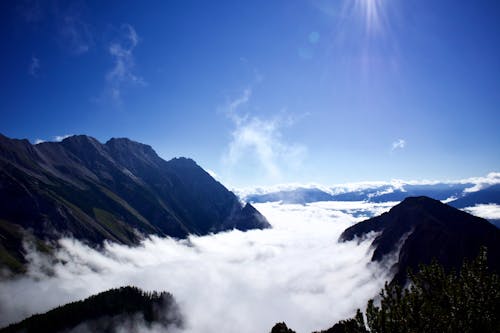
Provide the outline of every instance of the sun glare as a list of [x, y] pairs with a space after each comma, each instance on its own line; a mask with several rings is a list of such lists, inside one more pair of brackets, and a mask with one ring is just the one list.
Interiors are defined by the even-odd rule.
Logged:
[[367, 32], [378, 32], [381, 28], [381, 20], [382, 8], [383, 0], [354, 0], [354, 8], [357, 14], [362, 16], [364, 20], [365, 25]]

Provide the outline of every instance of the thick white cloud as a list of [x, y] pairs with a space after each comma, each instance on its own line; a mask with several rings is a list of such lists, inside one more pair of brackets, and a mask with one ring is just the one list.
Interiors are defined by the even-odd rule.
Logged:
[[463, 209], [473, 215], [481, 217], [485, 219], [492, 220], [500, 220], [500, 205], [494, 204], [479, 204], [472, 207], [468, 207]]
[[466, 179], [467, 183], [471, 183], [475, 185], [467, 189], [463, 192], [475, 192], [483, 189], [492, 185], [499, 184], [500, 184], [500, 172], [491, 172], [485, 177], [477, 177]]
[[[277, 321], [285, 321], [300, 333], [327, 328], [340, 319], [353, 315], [356, 308], [365, 306], [367, 300], [376, 295], [388, 277], [381, 267], [369, 262], [371, 255], [370, 240], [362, 242], [336, 243], [340, 233], [362, 217], [355, 218], [349, 213], [357, 210], [370, 211], [389, 208], [365, 203], [320, 203], [308, 205], [282, 205], [276, 204], [257, 204], [258, 209], [269, 219], [274, 229], [244, 232], [234, 231], [180, 241], [153, 237], [135, 248], [108, 243], [101, 253], [71, 239], [63, 239], [57, 257], [66, 263], [48, 263], [39, 255], [32, 254], [30, 270], [26, 277], [0, 284], [0, 325], [20, 319], [32, 313], [45, 311], [60, 304], [76, 300], [110, 288], [125, 285], [134, 285], [147, 290], [167, 290], [175, 296], [186, 318], [186, 332], [240, 332], [244, 333], [267, 332]], [[52, 276], [47, 276], [46, 271], [52, 272]]]
[[58, 135], [53, 137], [54, 141], [59, 142], [73, 135], [74, 134], [67, 134], [65, 135]]

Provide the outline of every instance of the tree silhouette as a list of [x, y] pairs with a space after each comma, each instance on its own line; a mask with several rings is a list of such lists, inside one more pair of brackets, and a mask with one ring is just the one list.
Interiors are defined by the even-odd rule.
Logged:
[[447, 273], [443, 267], [435, 261], [428, 265], [421, 265], [417, 273], [409, 272], [409, 285], [406, 289], [395, 283], [386, 283], [377, 300], [369, 299], [364, 316], [358, 308], [355, 318], [340, 321], [329, 329], [318, 333], [477, 333], [500, 333], [500, 280], [498, 274], [488, 270], [487, 263], [487, 250], [483, 247], [475, 260], [471, 262], [466, 260], [458, 273], [454, 271]]
[[57, 332], [66, 331], [84, 323], [88, 325], [90, 331], [101, 332], [115, 332], [117, 326], [136, 320], [141, 320], [146, 325], [154, 322], [164, 325], [182, 326], [182, 319], [179, 313], [174, 299], [171, 294], [164, 292], [145, 292], [135, 287], [126, 286], [117, 289], [113, 289], [91, 296], [84, 300], [71, 303], [56, 308], [44, 314], [33, 315], [19, 323], [11, 325], [0, 330], [1, 333], [14, 332]]

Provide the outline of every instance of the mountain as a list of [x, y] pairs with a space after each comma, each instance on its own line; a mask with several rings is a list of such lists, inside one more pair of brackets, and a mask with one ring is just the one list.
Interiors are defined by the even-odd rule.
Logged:
[[[406, 289], [397, 284], [386, 284], [375, 299], [368, 300], [366, 308], [363, 312], [358, 308], [355, 315], [348, 319], [340, 320], [329, 329], [313, 333], [359, 333], [382, 332], [421, 332], [425, 333], [444, 332], [481, 332], [496, 333], [500, 332], [500, 276], [494, 272], [488, 271], [487, 262], [488, 252], [483, 248], [473, 261], [464, 261], [459, 271], [445, 272], [444, 267], [437, 263], [421, 266], [421, 270], [410, 276], [410, 283]], [[270, 333], [294, 333], [284, 322], [274, 325]]]
[[124, 244], [136, 244], [145, 235], [169, 236], [183, 238], [190, 234], [200, 235], [233, 229], [245, 230], [271, 227], [266, 219], [248, 203], [243, 207], [235, 195], [214, 179], [191, 159], [177, 158], [167, 161], [160, 158], [150, 146], [122, 138], [114, 138], [103, 144], [91, 137], [83, 135], [69, 137], [60, 142], [48, 142], [32, 145], [29, 141], [13, 139], [0, 135], [0, 265], [18, 270], [23, 259], [22, 240], [32, 236], [41, 244], [45, 240], [54, 240], [67, 235], [83, 240], [92, 245], [98, 245], [107, 240]]
[[476, 192], [467, 193], [465, 196], [451, 202], [450, 201], [450, 205], [457, 208], [461, 208], [472, 207], [479, 204], [491, 204], [491, 203], [495, 204], [500, 205], [500, 184], [496, 184], [480, 190]]
[[257, 203], [274, 202], [281, 201], [288, 204], [303, 204], [312, 202], [323, 201], [329, 201], [333, 200], [333, 196], [325, 191], [315, 188], [295, 188], [297, 189], [279, 191], [263, 194], [252, 194], [245, 197], [245, 200], [249, 202]]
[[401, 201], [410, 196], [428, 196], [440, 200], [445, 200], [452, 197], [461, 197], [465, 189], [474, 185], [467, 183], [438, 183], [436, 184], [424, 184], [420, 185], [404, 184], [396, 186], [388, 184], [380, 185], [370, 185], [364, 188], [358, 189], [348, 189], [341, 186], [328, 189], [310, 188], [300, 187], [284, 190], [265, 193], [258, 193], [248, 194], [243, 198], [247, 201], [257, 203], [282, 201], [283, 203], [300, 204], [322, 201], [361, 201], [376, 202]]
[[84, 300], [71, 303], [58, 307], [43, 314], [34, 315], [16, 324], [10, 325], [0, 330], [0, 333], [12, 333], [21, 332], [25, 333], [36, 332], [115, 332], [119, 331], [134, 332], [140, 332], [139, 325], [150, 327], [152, 323], [159, 324], [163, 328], [162, 332], [168, 332], [170, 327], [181, 328], [183, 321], [173, 296], [166, 292], [158, 293], [146, 293], [135, 287], [123, 287], [116, 289], [112, 289], [90, 297]]
[[464, 258], [475, 258], [481, 246], [486, 246], [488, 250], [489, 267], [496, 271], [500, 270], [500, 230], [486, 220], [474, 216], [433, 199], [426, 197], [409, 197], [384, 214], [356, 224], [343, 232], [339, 238], [342, 242], [360, 238], [371, 232], [379, 232], [372, 244], [374, 252], [371, 260], [380, 262], [399, 249], [397, 256], [396, 273], [393, 281], [403, 283], [407, 280], [407, 269], [418, 270], [418, 264], [428, 264], [435, 258], [447, 269], [459, 269]]
[[405, 184], [400, 187], [402, 188], [392, 188], [385, 192], [379, 192], [371, 196], [370, 201], [376, 202], [397, 201], [401, 201], [408, 197], [427, 196], [439, 200], [445, 200], [454, 197], [461, 197], [465, 189], [474, 185], [466, 182], [465, 184], [459, 183], [438, 183], [436, 184], [422, 184], [418, 185], [410, 184]]

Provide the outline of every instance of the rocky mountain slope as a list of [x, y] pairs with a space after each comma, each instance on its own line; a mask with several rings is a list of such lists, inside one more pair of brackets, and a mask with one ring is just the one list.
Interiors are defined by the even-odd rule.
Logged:
[[214, 179], [191, 159], [177, 158], [167, 161], [160, 158], [150, 146], [123, 138], [119, 139], [114, 138], [103, 144], [91, 137], [83, 135], [69, 137], [60, 142], [48, 142], [32, 145], [29, 141], [13, 139], [0, 135], [0, 265], [7, 266], [14, 270], [19, 269], [23, 259], [22, 241], [28, 237], [34, 238], [36, 242], [55, 239], [68, 235], [97, 246], [105, 240], [134, 245], [146, 234], [183, 238], [190, 234], [202, 235], [232, 229], [246, 230], [271, 227], [266, 219], [250, 204], [243, 206], [235, 195]]
[[375, 249], [372, 257], [373, 261], [382, 261], [389, 255], [396, 252], [397, 257], [396, 272], [394, 281], [402, 283], [406, 281], [408, 269], [417, 270], [419, 264], [429, 264], [434, 258], [447, 269], [459, 269], [464, 258], [472, 259], [476, 257], [481, 246], [486, 246], [488, 250], [489, 267], [495, 270], [500, 270], [500, 230], [487, 221], [427, 197], [409, 197], [386, 213], [359, 223], [345, 230], [340, 237], [339, 241], [348, 241], [362, 237], [371, 231], [380, 233], [371, 244]]

